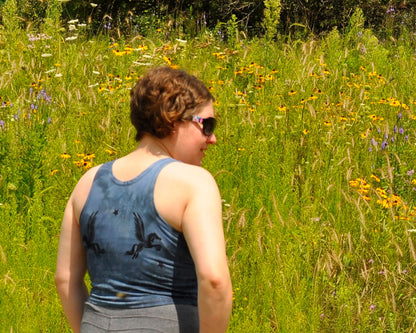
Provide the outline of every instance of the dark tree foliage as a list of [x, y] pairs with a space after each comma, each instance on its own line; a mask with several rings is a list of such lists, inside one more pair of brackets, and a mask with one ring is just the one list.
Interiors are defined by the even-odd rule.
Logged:
[[391, 34], [399, 36], [401, 29], [405, 28], [411, 31], [415, 31], [416, 20], [416, 0], [311, 0], [283, 0], [281, 3], [282, 7], [281, 14], [281, 32], [286, 35], [290, 33], [294, 25], [300, 24], [304, 25], [309, 32], [315, 34], [319, 34], [327, 32], [336, 27], [341, 31], [347, 28], [349, 20], [357, 7], [361, 8], [366, 19], [366, 27], [370, 28], [379, 33]]
[[[73, 0], [62, 3], [63, 10], [62, 18], [67, 21], [78, 18], [80, 22], [90, 24], [92, 33], [98, 33], [110, 28], [124, 35], [141, 33], [145, 34], [152, 29], [163, 27], [170, 33], [182, 33], [192, 36], [196, 35], [203, 29], [214, 29], [231, 20], [237, 23], [239, 29], [244, 31], [248, 36], [259, 36], [264, 33], [263, 24], [264, 0], [220, 0], [206, 1], [184, 0], [175, 1], [171, 0], [96, 0]], [[329, 31], [336, 27], [342, 32], [348, 25], [349, 19], [357, 7], [361, 8], [366, 19], [366, 26], [381, 34], [398, 36], [403, 28], [412, 31], [416, 31], [416, 0], [281, 0], [280, 22], [278, 28], [279, 33], [286, 36], [301, 31], [307, 34], [318, 35]], [[18, 2], [20, 19], [28, 25], [37, 25], [44, 17], [49, 0], [27, 0]], [[6, 0], [0, 0], [1, 5]]]

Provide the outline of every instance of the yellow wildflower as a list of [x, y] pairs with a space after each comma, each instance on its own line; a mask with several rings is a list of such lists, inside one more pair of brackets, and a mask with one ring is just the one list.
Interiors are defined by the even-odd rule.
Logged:
[[71, 158], [71, 154], [70, 156], [68, 153], [64, 153], [59, 156], [64, 159], [68, 159]]
[[110, 155], [117, 154], [117, 152], [109, 149], [105, 149], [105, 153], [106, 152]]
[[380, 182], [380, 178], [375, 175], [372, 174], [371, 177], [373, 179], [377, 182]]

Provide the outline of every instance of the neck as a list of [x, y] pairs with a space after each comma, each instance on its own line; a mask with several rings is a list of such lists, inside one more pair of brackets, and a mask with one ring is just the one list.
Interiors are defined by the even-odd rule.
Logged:
[[140, 141], [135, 151], [135, 152], [139, 152], [159, 157], [172, 157], [171, 153], [170, 152], [163, 139], [160, 139], [149, 135], [145, 135]]

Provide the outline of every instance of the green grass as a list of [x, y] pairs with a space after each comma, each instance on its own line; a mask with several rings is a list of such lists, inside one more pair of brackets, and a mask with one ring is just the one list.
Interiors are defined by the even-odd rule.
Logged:
[[0, 332], [59, 332], [68, 330], [53, 283], [57, 245], [64, 206], [76, 182], [87, 168], [123, 155], [135, 148], [134, 131], [129, 122], [129, 89], [148, 66], [170, 63], [194, 73], [213, 89], [220, 124], [217, 132], [218, 144], [208, 152], [204, 165], [216, 177], [224, 202], [224, 225], [235, 297], [229, 332], [385, 332], [409, 332], [416, 329], [415, 244], [415, 193], [416, 113], [414, 37], [410, 34], [395, 42], [381, 42], [369, 31], [345, 37], [334, 31], [321, 40], [278, 42], [242, 39], [232, 46], [218, 41], [208, 33], [187, 41], [165, 40], [162, 32], [149, 38], [135, 38], [112, 43], [105, 35], [88, 41], [81, 33], [76, 40], [66, 40], [64, 34], [30, 42], [26, 31], [0, 31], [0, 208]]

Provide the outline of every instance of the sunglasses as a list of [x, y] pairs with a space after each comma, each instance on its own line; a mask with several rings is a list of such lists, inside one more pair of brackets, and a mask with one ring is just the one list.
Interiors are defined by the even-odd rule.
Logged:
[[212, 117], [207, 118], [203, 118], [196, 115], [193, 115], [191, 120], [199, 124], [202, 124], [202, 131], [204, 135], [208, 137], [212, 135], [216, 126], [216, 119]]

